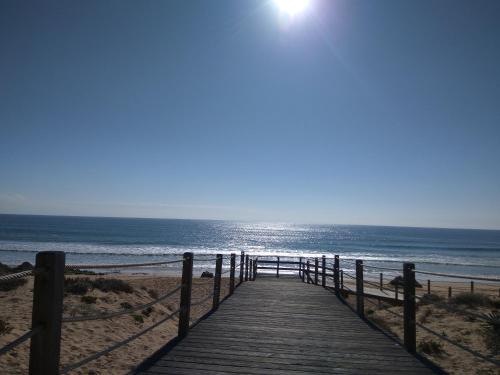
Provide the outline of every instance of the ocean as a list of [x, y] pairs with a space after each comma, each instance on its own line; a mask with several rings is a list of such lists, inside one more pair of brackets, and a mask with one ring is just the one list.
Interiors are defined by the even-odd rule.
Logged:
[[[244, 251], [254, 255], [307, 256], [313, 257], [324, 254], [331, 258], [335, 253], [348, 260], [361, 259], [368, 265], [400, 268], [403, 261], [414, 261], [418, 270], [500, 277], [500, 230], [474, 230], [346, 225], [318, 225], [197, 220], [121, 218], [9, 215], [0, 215], [0, 263], [17, 264], [25, 261], [34, 262], [36, 252], [44, 250], [61, 250], [66, 252], [67, 263], [99, 264], [149, 262], [176, 259], [186, 251], [202, 254], [227, 253]], [[207, 264], [195, 262], [195, 267], [206, 268]], [[345, 263], [346, 270], [353, 267]], [[366, 268], [367, 272], [380, 272]]]

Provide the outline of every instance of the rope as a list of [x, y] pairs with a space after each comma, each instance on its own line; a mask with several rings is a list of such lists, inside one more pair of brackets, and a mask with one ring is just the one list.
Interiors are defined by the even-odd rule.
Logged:
[[23, 278], [30, 276], [33, 274], [33, 270], [29, 270], [27, 271], [23, 271], [18, 273], [3, 275], [5, 276], [0, 276], [0, 282]]
[[[500, 366], [500, 362], [485, 356], [480, 353], [458, 343], [451, 340], [445, 336], [440, 334], [437, 332], [415, 321], [416, 326], [417, 326], [447, 342], [473, 355], [491, 363], [497, 366]], [[381, 309], [390, 313], [396, 316], [404, 319], [404, 316], [388, 309], [393, 306], [387, 306]], [[376, 306], [379, 306], [375, 303], [369, 299], [367, 301], [371, 303]]]
[[438, 276], [455, 278], [472, 280], [489, 281], [496, 282], [500, 282], [500, 278], [493, 278], [477, 276], [466, 275], [450, 274], [444, 273], [440, 273], [424, 271], [420, 271], [414, 270], [415, 273]]
[[157, 327], [163, 323], [170, 319], [180, 311], [180, 308], [166, 317], [162, 319], [156, 323], [126, 339], [115, 344], [99, 352], [95, 353], [88, 357], [78, 362], [72, 364], [65, 367], [61, 370], [61, 374], [65, 374], [70, 371], [88, 363], [125, 345], [146, 333]]
[[5, 354], [16, 347], [29, 339], [39, 332], [42, 329], [38, 326], [34, 328], [33, 328], [8, 344], [0, 348], [0, 356], [4, 355]]
[[183, 262], [184, 259], [180, 259], [178, 260], [158, 262], [141, 263], [119, 264], [98, 264], [92, 265], [88, 264], [74, 265], [66, 265], [65, 268], [68, 269], [102, 269], [117, 268], [140, 267], [153, 266], [171, 264]]
[[101, 314], [89, 316], [69, 317], [63, 317], [62, 320], [63, 323], [88, 321], [93, 320], [102, 320], [127, 314], [129, 314], [136, 311], [145, 309], [154, 305], [170, 297], [180, 290], [182, 286], [177, 286], [174, 290], [148, 303], [141, 305], [136, 306], [129, 309], [125, 309], [110, 313]]
[[213, 292], [211, 293], [206, 297], [201, 300], [197, 301], [198, 302], [191, 303], [191, 306], [196, 306], [201, 304], [205, 302], [211, 298], [212, 298], [214, 294]]
[[436, 336], [452, 345], [453, 345], [465, 351], [474, 356], [482, 359], [490, 363], [500, 367], [500, 361], [498, 361], [483, 355], [480, 353], [461, 344], [453, 341], [446, 337], [447, 336], [442, 335], [435, 331], [417, 322], [416, 321], [416, 325], [429, 333], [433, 334]]

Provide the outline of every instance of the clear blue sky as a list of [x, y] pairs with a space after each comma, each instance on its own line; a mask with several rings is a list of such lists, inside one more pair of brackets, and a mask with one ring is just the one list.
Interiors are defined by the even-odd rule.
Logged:
[[0, 2], [0, 212], [7, 213], [194, 218], [455, 227], [500, 228], [500, 1], [496, 0], [312, 0], [308, 10], [292, 19], [279, 12], [272, 0], [222, 1], [30, 1], [4, 0]]

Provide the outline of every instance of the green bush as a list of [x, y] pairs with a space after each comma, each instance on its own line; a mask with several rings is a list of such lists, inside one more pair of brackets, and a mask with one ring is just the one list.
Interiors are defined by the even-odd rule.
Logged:
[[18, 278], [20, 279], [16, 279], [1, 281], [0, 284], [0, 291], [9, 291], [14, 290], [21, 286], [26, 284], [27, 283], [27, 279], [23, 278]]
[[149, 307], [147, 308], [143, 310], [142, 309], [142, 314], [147, 317], [151, 316], [150, 315], [153, 311], [154, 310], [153, 307]]
[[67, 293], [79, 295], [85, 295], [88, 291], [88, 290], [92, 288], [92, 282], [87, 278], [66, 278], [65, 281], [65, 292]]
[[135, 321], [139, 323], [144, 323], [144, 320], [142, 315], [137, 314], [133, 314], [132, 316]]
[[487, 306], [491, 306], [491, 299], [486, 295], [479, 293], [460, 293], [453, 297], [450, 302], [454, 304], [461, 305], [465, 305], [472, 308], [474, 307]]
[[0, 320], [0, 335], [6, 334], [10, 332], [12, 328], [10, 326], [7, 322], [1, 319]]
[[95, 304], [97, 300], [97, 297], [91, 296], [82, 296], [81, 298], [81, 302], [88, 304]]
[[134, 307], [128, 302], [123, 302], [119, 305], [124, 309], [131, 309]]
[[118, 279], [102, 278], [98, 278], [92, 282], [92, 286], [97, 289], [101, 290], [103, 292], [111, 292], [120, 293], [118, 292], [132, 293], [133, 289], [130, 284], [122, 280]]
[[488, 314], [486, 320], [482, 323], [483, 331], [485, 342], [488, 348], [495, 354], [500, 353], [500, 313], [496, 312], [491, 312], [493, 313]]
[[430, 340], [422, 340], [418, 345], [418, 350], [424, 353], [432, 356], [441, 357], [445, 354], [445, 352], [441, 343], [432, 339], [428, 339]]

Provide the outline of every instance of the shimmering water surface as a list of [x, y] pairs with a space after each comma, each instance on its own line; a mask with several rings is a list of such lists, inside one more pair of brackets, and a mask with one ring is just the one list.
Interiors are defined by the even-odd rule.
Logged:
[[330, 256], [337, 254], [346, 259], [362, 258], [367, 264], [397, 267], [404, 261], [414, 261], [418, 269], [435, 271], [495, 276], [500, 276], [500, 231], [337, 225], [313, 225], [193, 220], [110, 218], [0, 215], [0, 262], [14, 264], [24, 261], [34, 262], [35, 252], [43, 250], [63, 250], [67, 252], [67, 263], [101, 263], [154, 261], [177, 258], [187, 250], [200, 254], [228, 253], [244, 251], [251, 254], [289, 256], [293, 255], [312, 256], [323, 254]]

